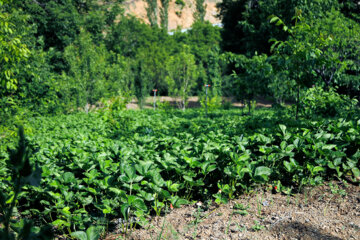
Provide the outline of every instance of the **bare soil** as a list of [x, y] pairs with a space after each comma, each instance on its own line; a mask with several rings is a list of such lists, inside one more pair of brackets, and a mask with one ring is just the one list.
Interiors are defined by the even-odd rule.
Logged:
[[[196, 108], [201, 106], [199, 101], [199, 97], [195, 96], [193, 96], [188, 98], [188, 103], [187, 108]], [[176, 108], [177, 106], [177, 102], [176, 104], [177, 99], [173, 97], [165, 96], [160, 96], [162, 97], [157, 97], [157, 101], [164, 102], [169, 102], [172, 106]], [[273, 103], [273, 102], [267, 100], [263, 98], [256, 99], [257, 103], [257, 107], [271, 107]], [[245, 106], [240, 102], [237, 102], [234, 98], [228, 97], [223, 97], [223, 102], [231, 102], [232, 107], [241, 107]], [[134, 99], [128, 104], [127, 105], [127, 109], [139, 109], [138, 103], [136, 99]], [[145, 102], [145, 104], [144, 108], [153, 108], [153, 97], [148, 97]]]
[[133, 230], [130, 234], [125, 235], [118, 229], [108, 236], [106, 240], [119, 239], [131, 239], [135, 240], [146, 239], [237, 239], [260, 239], [264, 240], [271, 239], [328, 239], [332, 240], [349, 239], [360, 240], [360, 185], [338, 182], [336, 183], [328, 183], [322, 186], [305, 188], [302, 193], [287, 195], [279, 193], [275, 194], [266, 189], [259, 189], [250, 194], [240, 196], [226, 204], [218, 205], [214, 203], [209, 204], [197, 202], [191, 205], [185, 205], [178, 209], [173, 209], [163, 216], [150, 218], [147, 227]]

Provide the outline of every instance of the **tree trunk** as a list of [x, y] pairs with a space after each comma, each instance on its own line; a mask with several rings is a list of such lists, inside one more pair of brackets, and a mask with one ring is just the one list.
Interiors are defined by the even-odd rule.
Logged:
[[90, 108], [90, 104], [87, 102], [84, 108], [86, 114], [88, 114]]

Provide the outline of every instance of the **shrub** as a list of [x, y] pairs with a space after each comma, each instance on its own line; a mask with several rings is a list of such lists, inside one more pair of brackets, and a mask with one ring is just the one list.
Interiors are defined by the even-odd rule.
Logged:
[[338, 94], [335, 90], [337, 90], [332, 88], [327, 91], [320, 87], [314, 87], [307, 90], [304, 97], [303, 96], [302, 101], [301, 108], [302, 106], [301, 113], [306, 117], [312, 117], [316, 116], [327, 117], [344, 116], [352, 112], [357, 103], [357, 99], [351, 99], [347, 96]]
[[[221, 108], [222, 102], [222, 98], [220, 96], [216, 96], [215, 94], [215, 96], [207, 98], [207, 108], [209, 112], [211, 112], [217, 109]], [[200, 102], [202, 108], [205, 108], [205, 99], [201, 99]]]

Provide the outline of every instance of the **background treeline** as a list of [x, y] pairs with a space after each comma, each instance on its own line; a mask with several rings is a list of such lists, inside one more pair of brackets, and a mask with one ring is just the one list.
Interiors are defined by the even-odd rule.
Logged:
[[154, 88], [158, 89], [160, 95], [178, 96], [182, 99], [182, 107], [186, 106], [187, 96], [196, 95], [203, 96], [204, 84], [211, 84], [210, 100], [222, 96], [232, 96], [247, 102], [259, 96], [267, 97], [282, 103], [286, 100], [300, 102], [300, 98], [316, 101], [326, 99], [335, 102], [342, 98], [340, 94], [346, 94], [348, 98], [359, 97], [360, 81], [359, 73], [360, 67], [360, 4], [354, 0], [225, 0], [218, 5], [223, 25], [222, 29], [204, 21], [204, 1], [196, 1], [197, 11], [194, 15], [196, 21], [188, 32], [175, 31], [172, 35], [168, 33], [167, 26], [168, 1], [161, 1], [161, 6], [154, 5], [154, 1], [149, 1], [148, 15], [151, 24], [147, 25], [135, 18], [124, 15], [121, 1], [65, 0], [0, 0], [0, 80], [0, 124], [4, 123], [15, 116], [20, 118], [34, 114], [49, 114], [64, 113], [100, 103], [117, 96], [129, 98], [136, 97], [141, 105]]

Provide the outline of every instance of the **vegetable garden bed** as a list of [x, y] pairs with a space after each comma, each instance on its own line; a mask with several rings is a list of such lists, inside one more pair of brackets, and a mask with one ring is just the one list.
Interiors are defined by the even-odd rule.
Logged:
[[[37, 226], [50, 225], [58, 236], [66, 238], [76, 237], [91, 226], [96, 226], [103, 235], [111, 228], [114, 221], [121, 222], [122, 231], [129, 232], [139, 226], [148, 226], [148, 216], [163, 215], [166, 209], [170, 207], [179, 208], [195, 201], [205, 202], [210, 199], [223, 206], [233, 206], [235, 199], [242, 194], [247, 194], [270, 185], [275, 188], [278, 195], [300, 192], [309, 186], [314, 186], [333, 179], [345, 179], [355, 184], [359, 182], [360, 136], [360, 121], [354, 116], [350, 119], [320, 119], [316, 121], [301, 120], [295, 121], [292, 116], [283, 111], [270, 109], [256, 111], [253, 115], [242, 115], [241, 110], [221, 110], [212, 112], [207, 119], [197, 110], [168, 112], [147, 110], [142, 111], [102, 112], [87, 114], [82, 113], [65, 116], [35, 118], [29, 121], [26, 129], [31, 162], [40, 165], [42, 172], [42, 178], [39, 186], [24, 186], [16, 203], [15, 214], [19, 219], [32, 218]], [[6, 196], [6, 204], [12, 201], [13, 190], [9, 173], [9, 166], [4, 163], [10, 156], [5, 147], [15, 148], [16, 138], [9, 137], [1, 140], [0, 167], [0, 189]]]

